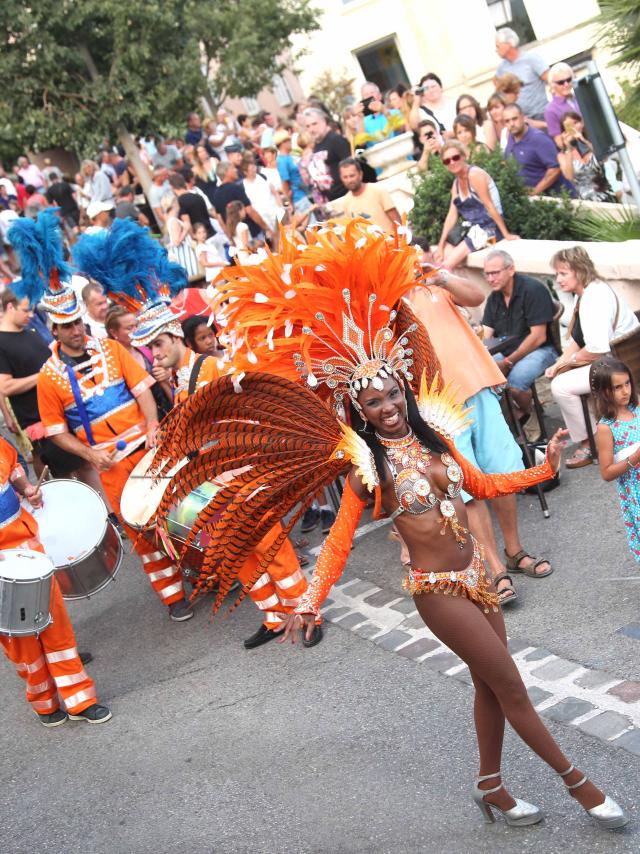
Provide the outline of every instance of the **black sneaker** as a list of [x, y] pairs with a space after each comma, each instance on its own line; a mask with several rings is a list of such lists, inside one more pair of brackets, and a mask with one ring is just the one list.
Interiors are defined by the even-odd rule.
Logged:
[[85, 721], [91, 724], [101, 724], [109, 721], [112, 717], [112, 713], [107, 707], [97, 704], [93, 704], [81, 712], [76, 715], [72, 714], [68, 715], [70, 720], [76, 720]]
[[304, 647], [309, 648], [314, 646], [321, 642], [323, 638], [323, 631], [321, 625], [316, 624], [310, 639], [308, 640], [303, 635], [302, 643]]
[[38, 718], [44, 727], [51, 728], [59, 726], [65, 723], [68, 718], [67, 712], [60, 708], [49, 714], [38, 714]]
[[333, 511], [326, 509], [322, 509], [320, 512], [321, 530], [323, 535], [328, 534], [335, 521], [336, 517], [335, 513]]
[[315, 529], [320, 520], [320, 510], [310, 506], [303, 515], [301, 525], [301, 532], [306, 533]]
[[267, 643], [272, 640], [276, 639], [281, 633], [267, 628], [263, 623], [257, 632], [244, 641], [244, 647], [247, 649], [253, 649]]
[[190, 604], [184, 598], [173, 603], [169, 607], [169, 616], [172, 621], [178, 621], [176, 622], [187, 621], [193, 617], [193, 611]]
[[84, 666], [89, 663], [93, 660], [93, 656], [90, 652], [86, 651], [87, 652], [79, 652], [78, 654], [81, 662]]

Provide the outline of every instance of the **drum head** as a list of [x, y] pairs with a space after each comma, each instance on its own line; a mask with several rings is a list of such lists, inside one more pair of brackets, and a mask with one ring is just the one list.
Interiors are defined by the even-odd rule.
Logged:
[[154, 458], [155, 450], [151, 449], [140, 460], [131, 473], [124, 487], [121, 497], [120, 506], [121, 514], [125, 522], [132, 527], [139, 530], [146, 528], [157, 510], [172, 476], [187, 463], [186, 458], [156, 480], [148, 473]]
[[48, 554], [58, 568], [72, 564], [82, 559], [93, 551], [103, 538], [107, 521], [107, 509], [104, 502], [95, 490], [80, 481], [62, 479], [42, 483], [43, 506], [31, 512], [39, 525], [39, 538]]
[[15, 581], [32, 581], [45, 578], [53, 573], [55, 568], [50, 557], [40, 552], [27, 549], [9, 549], [0, 551], [0, 578]]

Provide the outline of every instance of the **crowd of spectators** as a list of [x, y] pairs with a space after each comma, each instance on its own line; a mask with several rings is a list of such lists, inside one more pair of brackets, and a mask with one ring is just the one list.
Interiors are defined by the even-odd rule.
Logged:
[[[428, 173], [437, 157], [454, 176], [451, 204], [437, 254], [455, 267], [471, 251], [510, 234], [495, 184], [473, 161], [478, 150], [498, 151], [517, 160], [520, 175], [532, 195], [565, 192], [582, 199], [611, 202], [622, 195], [611, 164], [597, 162], [573, 89], [574, 71], [563, 61], [549, 68], [543, 58], [521, 48], [516, 32], [504, 27], [495, 34], [499, 60], [494, 79], [495, 90], [484, 107], [475, 96], [464, 92], [454, 101], [446, 95], [439, 75], [428, 71], [413, 88], [400, 84], [384, 93], [370, 80], [361, 87], [360, 98], [337, 117], [313, 97], [281, 115], [263, 111], [256, 116], [234, 115], [222, 107], [210, 118], [191, 111], [183, 135], [167, 139], [149, 135], [139, 139], [139, 159], [125, 157], [122, 149], [107, 140], [93, 158], [82, 161], [78, 174], [65, 176], [57, 166], [38, 167], [26, 155], [19, 157], [9, 177], [0, 165], [0, 274], [8, 280], [17, 272], [15, 257], [6, 240], [7, 229], [15, 216], [33, 216], [50, 204], [59, 208], [67, 237], [72, 244], [80, 232], [107, 229], [115, 217], [130, 218], [160, 233], [172, 258], [184, 266], [191, 280], [213, 281], [219, 270], [241, 256], [245, 262], [261, 258], [267, 245], [277, 250], [280, 222], [301, 230], [333, 213], [364, 214], [387, 230], [400, 215], [388, 194], [376, 186], [376, 171], [366, 161], [366, 150], [388, 136], [412, 130], [417, 171]], [[475, 227], [472, 234], [457, 235], [454, 226], [460, 214]], [[152, 176], [150, 185], [138, 174], [140, 160]]]

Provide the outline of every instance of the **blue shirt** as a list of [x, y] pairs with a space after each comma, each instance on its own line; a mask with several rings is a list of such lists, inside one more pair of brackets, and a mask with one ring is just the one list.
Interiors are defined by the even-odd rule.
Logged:
[[[537, 129], [528, 127], [521, 141], [516, 141], [510, 133], [505, 150], [505, 160], [512, 156], [520, 165], [519, 174], [528, 187], [535, 187], [549, 168], [559, 168], [556, 145], [547, 134]], [[575, 197], [575, 191], [573, 187], [561, 174], [556, 181], [545, 192], [559, 192], [563, 189], [568, 190]]]
[[[389, 110], [389, 115], [386, 115], [382, 112], [364, 116], [364, 131], [366, 134], [373, 135], [379, 132], [383, 132], [389, 121], [389, 116], [394, 115], [400, 115], [400, 111], [396, 109]], [[368, 142], [365, 147], [367, 147], [376, 143]], [[393, 135], [397, 134], [399, 131], [394, 131]]]
[[288, 183], [292, 196], [292, 200], [294, 204], [306, 196], [299, 169], [293, 157], [289, 154], [278, 154], [276, 163], [280, 178]]

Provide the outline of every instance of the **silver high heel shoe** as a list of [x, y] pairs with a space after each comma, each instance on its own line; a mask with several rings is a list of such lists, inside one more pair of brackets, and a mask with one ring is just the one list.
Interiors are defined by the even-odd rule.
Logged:
[[486, 789], [480, 789], [478, 783], [502, 776], [500, 770], [497, 773], [478, 777], [473, 790], [473, 799], [483, 814], [486, 823], [494, 823], [495, 819], [492, 810], [497, 810], [502, 815], [509, 826], [526, 826], [536, 824], [542, 820], [543, 814], [539, 808], [525, 801], [515, 798], [516, 805], [508, 810], [504, 810], [483, 800], [485, 796], [497, 792], [503, 787], [502, 783], [494, 788]]
[[[603, 803], [591, 809], [585, 810], [596, 822], [601, 827], [607, 829], [613, 829], [625, 826], [631, 820], [625, 812], [623, 808], [613, 799], [605, 795], [605, 799]], [[573, 790], [578, 788], [587, 782], [588, 778], [584, 776], [577, 783], [570, 785], [563, 781], [568, 790]], [[559, 774], [562, 778], [566, 777], [576, 768], [572, 764], [568, 770]]]

